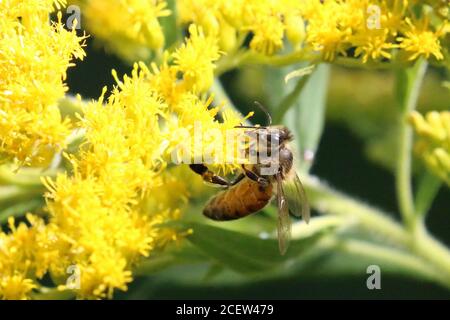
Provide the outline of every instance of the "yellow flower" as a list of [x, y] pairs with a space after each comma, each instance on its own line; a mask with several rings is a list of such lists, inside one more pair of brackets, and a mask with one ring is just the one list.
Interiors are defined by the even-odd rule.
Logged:
[[450, 186], [450, 111], [443, 111], [441, 112], [430, 112], [424, 117], [417, 112], [412, 112], [409, 119], [419, 137], [419, 139], [415, 147], [417, 154], [423, 159], [429, 170], [439, 177]]
[[177, 66], [177, 70], [182, 73], [184, 82], [187, 90], [192, 90], [195, 92], [204, 92], [212, 85], [214, 77], [214, 71], [215, 67], [214, 62], [218, 60], [220, 56], [217, 40], [213, 37], [204, 35], [202, 28], [192, 24], [189, 28], [190, 37], [186, 41], [173, 55], [175, 65]]
[[79, 0], [80, 7], [86, 22], [87, 30], [98, 40], [105, 45], [107, 49], [128, 61], [132, 62], [141, 59], [148, 59], [153, 50], [159, 50], [163, 48], [165, 40], [163, 32], [159, 22], [159, 18], [168, 16], [171, 12], [167, 8], [167, 2], [160, 0]]
[[323, 8], [317, 8], [313, 16], [308, 19], [307, 34], [307, 44], [312, 47], [313, 50], [322, 52], [325, 60], [333, 60], [337, 54], [346, 55], [346, 49], [350, 46], [346, 42], [346, 37], [350, 34], [349, 29], [341, 28], [340, 26], [340, 22], [342, 11], [338, 5], [332, 2], [324, 2]]
[[61, 15], [58, 13], [58, 21], [49, 25], [48, 16], [52, 10], [53, 1], [32, 1], [29, 8], [23, 3], [19, 4], [9, 1], [1, 3], [0, 22], [0, 83], [0, 152], [4, 158], [19, 160], [21, 164], [42, 164], [48, 162], [55, 152], [64, 148], [71, 126], [68, 120], [62, 118], [57, 105], [58, 100], [62, 98], [67, 90], [64, 82], [67, 68], [73, 65], [72, 60], [76, 58], [81, 59], [85, 56], [82, 47], [85, 37], [77, 37], [74, 30], [70, 31], [65, 29], [61, 22]]
[[[55, 180], [48, 179], [44, 181], [48, 191], [46, 198], [50, 219], [46, 227], [54, 232], [59, 255], [47, 268], [61, 290], [72, 288], [72, 283], [67, 283], [67, 268], [73, 266], [79, 273], [79, 289], [75, 292], [81, 298], [111, 298], [115, 289], [126, 290], [128, 283], [132, 281], [132, 267], [143, 257], [171, 242], [176, 241], [185, 234], [159, 225], [171, 220], [179, 219], [188, 195], [185, 185], [174, 178], [172, 171], [166, 170], [167, 163], [171, 161], [171, 150], [181, 142], [176, 136], [179, 131], [193, 132], [196, 123], [200, 122], [204, 127], [204, 136], [212, 128], [224, 131], [233, 127], [243, 121], [236, 115], [225, 113], [223, 123], [214, 119], [219, 109], [208, 109], [212, 100], [203, 101], [194, 93], [184, 92], [179, 98], [178, 103], [169, 107], [158, 91], [163, 83], [154, 80], [162, 73], [153, 73], [142, 64], [135, 64], [132, 74], [121, 79], [113, 72], [117, 84], [108, 99], [105, 98], [106, 88], [99, 100], [84, 106], [79, 126], [85, 130], [85, 142], [78, 155], [67, 155], [72, 165], [73, 175], [59, 174]], [[203, 149], [194, 149], [194, 153], [207, 152]], [[212, 140], [206, 140], [205, 146], [211, 145]], [[232, 167], [223, 163], [223, 170]], [[152, 87], [153, 82], [159, 84], [156, 88]]]
[[0, 277], [0, 299], [9, 300], [24, 300], [28, 299], [30, 292], [36, 287], [31, 279], [24, 279], [22, 275], [14, 275], [12, 276]]
[[[227, 52], [235, 50], [237, 45], [241, 44], [238, 40], [242, 41], [250, 31], [253, 35], [249, 45], [252, 49], [262, 54], [271, 55], [283, 47], [283, 40], [285, 33], [286, 25], [288, 25], [289, 36], [296, 44], [301, 40], [302, 26], [295, 25], [299, 20], [299, 10], [294, 15], [292, 10], [294, 1], [289, 1], [255, 0], [246, 1], [240, 0], [227, 1], [223, 0], [214, 1], [208, 0], [178, 0], [180, 12], [180, 19], [182, 23], [194, 23], [205, 30], [205, 34], [216, 38], [221, 49]], [[291, 13], [285, 23], [282, 14]], [[297, 2], [294, 7], [299, 7]]]
[[253, 31], [254, 35], [250, 43], [250, 47], [255, 50], [259, 52], [263, 53], [267, 55], [271, 55], [283, 47], [283, 39], [285, 27], [280, 18], [280, 17], [275, 14], [271, 15], [256, 16], [258, 17], [249, 28]]
[[354, 36], [352, 39], [352, 43], [356, 45], [355, 56], [356, 57], [362, 56], [362, 62], [365, 63], [370, 59], [375, 60], [382, 58], [391, 59], [392, 56], [390, 52], [391, 49], [397, 47], [394, 44], [387, 42], [387, 35], [388, 29], [380, 32], [369, 32], [365, 35]]
[[[70, 124], [60, 116], [56, 101], [66, 93], [63, 81], [71, 57], [83, 57], [83, 52], [74, 31], [65, 31], [59, 22], [45, 29], [48, 33], [32, 33], [13, 16], [0, 23], [1, 27], [10, 25], [0, 43], [6, 49], [15, 49], [5, 59], [18, 55], [16, 61], [23, 64], [10, 66], [6, 91], [2, 91], [1, 102], [2, 147], [19, 159], [30, 161], [43, 158], [43, 146], [57, 146], [63, 149], [65, 140], [74, 127], [84, 134], [84, 141], [75, 154], [64, 154], [71, 168], [53, 178], [42, 178], [47, 191], [45, 195], [47, 217], [43, 219], [28, 214], [26, 223], [15, 224], [14, 218], [9, 221], [9, 233], [0, 233], [0, 298], [29, 298], [33, 290], [40, 291], [42, 277], [49, 275], [55, 287], [61, 290], [73, 290], [78, 298], [111, 298], [116, 290], [126, 290], [133, 278], [132, 269], [144, 257], [148, 257], [170, 243], [181, 239], [189, 233], [162, 226], [167, 222], [180, 219], [189, 193], [187, 185], [176, 178], [177, 170], [167, 168], [173, 159], [173, 151], [181, 144], [192, 146], [189, 156], [201, 157], [207, 154], [220, 160], [217, 169], [227, 173], [237, 167], [237, 163], [228, 163], [216, 153], [217, 147], [224, 148], [226, 141], [218, 143], [213, 132], [223, 136], [244, 120], [238, 114], [217, 106], [212, 107], [212, 97], [199, 97], [198, 93], [207, 91], [212, 84], [214, 63], [220, 56], [216, 38], [203, 33], [201, 28], [193, 25], [189, 28], [190, 36], [175, 53], [164, 53], [162, 64], [148, 67], [143, 63], [135, 63], [131, 74], [120, 77], [112, 71], [116, 83], [107, 98], [105, 87], [99, 99], [82, 105], [82, 114]], [[36, 52], [20, 51], [23, 40], [40, 53], [50, 55], [38, 64], [34, 61]], [[192, 140], [179, 140], [183, 134], [194, 135], [199, 125], [203, 146], [191, 145]], [[47, 20], [39, 15], [24, 20], [28, 25], [44, 26]], [[221, 108], [223, 121], [218, 121], [217, 116]], [[34, 152], [27, 153], [28, 140]], [[55, 150], [49, 149], [48, 158]], [[55, 4], [48, 2], [44, 8]]]
[[403, 37], [399, 37], [396, 39], [400, 42], [399, 47], [405, 50], [409, 60], [414, 60], [421, 56], [422, 56], [428, 59], [432, 54], [438, 61], [444, 58], [441, 49], [439, 37], [442, 32], [433, 32], [427, 27], [428, 23], [426, 19], [422, 22], [413, 24], [411, 20], [407, 18], [406, 21], [407, 26]]
[[57, 251], [53, 246], [52, 242], [53, 234], [46, 227], [43, 220], [31, 215], [26, 215], [30, 226], [22, 222], [17, 227], [13, 218], [8, 219], [10, 234], [0, 233], [0, 298], [7, 299], [26, 299], [33, 288], [38, 288], [37, 284], [32, 281], [36, 278], [42, 278], [51, 264], [58, 260]]

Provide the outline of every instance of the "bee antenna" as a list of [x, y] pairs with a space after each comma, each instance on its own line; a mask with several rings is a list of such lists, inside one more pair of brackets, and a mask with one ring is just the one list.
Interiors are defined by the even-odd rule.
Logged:
[[268, 122], [267, 127], [272, 125], [272, 118], [270, 114], [267, 109], [261, 103], [257, 101], [254, 101], [254, 103], [258, 108], [264, 112], [267, 118]]

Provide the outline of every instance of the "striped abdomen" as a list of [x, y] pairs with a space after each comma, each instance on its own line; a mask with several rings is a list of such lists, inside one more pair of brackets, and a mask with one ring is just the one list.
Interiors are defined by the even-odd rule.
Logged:
[[247, 178], [245, 178], [236, 185], [226, 190], [219, 193], [208, 202], [203, 212], [204, 215], [214, 220], [230, 220], [237, 219], [258, 211], [265, 207], [272, 197], [272, 183], [265, 187]]

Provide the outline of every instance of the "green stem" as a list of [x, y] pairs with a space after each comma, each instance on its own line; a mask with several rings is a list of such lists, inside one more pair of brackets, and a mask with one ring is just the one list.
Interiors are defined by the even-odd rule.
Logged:
[[[425, 264], [429, 270], [434, 270], [434, 277], [447, 287], [450, 288], [450, 251], [443, 245], [436, 240], [424, 230], [422, 225], [418, 224], [415, 234], [415, 241], [411, 242], [411, 233], [385, 214], [385, 213], [360, 202], [330, 188], [322, 183], [319, 179], [309, 176], [305, 176], [302, 180], [309, 197], [312, 206], [322, 213], [348, 217], [355, 219], [355, 223], [368, 233], [375, 235], [378, 239], [402, 249], [409, 254], [413, 255], [419, 259]], [[376, 252], [366, 252], [369, 254], [373, 254], [377, 255]], [[399, 261], [400, 257], [395, 259]]]
[[425, 74], [427, 65], [426, 61], [420, 60], [411, 68], [399, 71], [397, 82], [397, 92], [399, 99], [400, 108], [399, 121], [399, 135], [397, 164], [396, 167], [396, 188], [400, 211], [405, 225], [410, 231], [414, 232], [416, 225], [414, 202], [411, 180], [411, 159], [413, 139], [413, 135], [412, 128], [408, 125], [407, 118], [408, 114], [415, 109], [419, 95], [423, 78]]
[[47, 170], [40, 168], [22, 168], [16, 172], [12, 167], [7, 165], [2, 165], [4, 166], [0, 166], [0, 185], [17, 186], [25, 189], [29, 188], [33, 189], [37, 188], [42, 187], [41, 176], [55, 176], [58, 171], [51, 169]]
[[232, 53], [221, 58], [217, 64], [217, 66], [215, 72], [216, 78], [228, 71], [238, 67], [247, 59], [247, 57], [251, 56], [252, 52], [249, 50], [239, 50], [238, 52]]
[[[218, 105], [219, 104], [224, 103], [225, 104], [225, 108], [233, 111], [238, 114], [241, 118], [244, 118], [244, 115], [236, 108], [223, 87], [219, 79], [217, 78], [216, 78], [210, 90], [211, 93], [214, 94], [214, 99]], [[247, 120], [243, 122], [246, 125], [251, 125], [251, 123]]]
[[74, 299], [76, 295], [74, 290], [59, 290], [56, 288], [44, 288], [46, 287], [42, 288], [41, 289], [39, 293], [35, 293], [30, 297], [34, 300], [67, 300]]
[[408, 65], [402, 62], [393, 61], [388, 63], [384, 62], [375, 62], [377, 61], [363, 63], [360, 59], [348, 57], [338, 57], [331, 61], [324, 61], [321, 55], [307, 51], [297, 51], [282, 55], [266, 56], [250, 50], [242, 50], [235, 53], [236, 54], [231, 53], [227, 56], [223, 57], [219, 62], [216, 71], [216, 75], [218, 76], [232, 69], [239, 67], [253, 65], [263, 65], [277, 67], [281, 67], [296, 64], [303, 62], [307, 62], [311, 64], [316, 64], [326, 62], [345, 67], [374, 70], [385, 70], [398, 69], [408, 67]]
[[416, 235], [415, 247], [413, 249], [416, 253], [422, 257], [431, 264], [435, 266], [446, 280], [449, 285], [450, 283], [450, 253], [448, 249], [434, 238], [425, 230], [421, 228], [421, 232], [417, 232]]
[[360, 202], [348, 196], [333, 189], [326, 185], [317, 178], [309, 176], [304, 176], [302, 181], [308, 194], [309, 200], [315, 209], [323, 213], [353, 218], [358, 225], [368, 232], [382, 235], [385, 240], [390, 243], [398, 246], [407, 247], [409, 243], [409, 236], [402, 227], [382, 211]]
[[377, 264], [385, 265], [392, 269], [392, 268], [396, 269], [400, 273], [408, 272], [413, 275], [421, 275], [423, 278], [434, 281], [445, 287], [450, 289], [450, 282], [448, 278], [440, 273], [431, 265], [419, 257], [404, 251], [360, 240], [345, 240], [338, 244], [336, 249], [344, 253], [351, 254], [358, 258], [365, 257], [373, 260]]
[[210, 90], [213, 95], [214, 95], [214, 99], [218, 105], [219, 104], [224, 103], [225, 107], [229, 107], [233, 109], [234, 111], [238, 112], [233, 103], [226, 92], [218, 78], [216, 78]]

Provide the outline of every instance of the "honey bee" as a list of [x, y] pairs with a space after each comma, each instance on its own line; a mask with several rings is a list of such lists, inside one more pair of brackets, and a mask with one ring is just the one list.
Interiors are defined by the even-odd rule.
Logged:
[[[251, 165], [241, 165], [242, 172], [234, 181], [230, 182], [210, 171], [205, 164], [191, 164], [190, 168], [196, 173], [202, 176], [205, 181], [225, 187], [223, 191], [212, 197], [204, 207], [203, 214], [213, 220], [222, 221], [238, 219], [259, 211], [268, 205], [272, 198], [276, 198], [278, 209], [278, 221], [277, 230], [280, 254], [284, 255], [287, 250], [291, 235], [291, 222], [289, 214], [298, 217], [302, 217], [307, 224], [310, 217], [310, 210], [305, 191], [300, 180], [293, 167], [294, 157], [288, 143], [293, 137], [289, 129], [283, 126], [269, 126], [263, 127], [239, 126], [241, 128], [251, 129], [256, 135], [259, 147], [255, 149], [257, 162]], [[272, 146], [276, 146], [277, 156], [273, 158]], [[276, 159], [275, 170], [267, 170]], [[268, 158], [261, 157], [262, 153], [269, 154]], [[251, 152], [253, 145], [249, 145], [247, 152]], [[267, 150], [261, 150], [261, 145], [266, 145]]]

